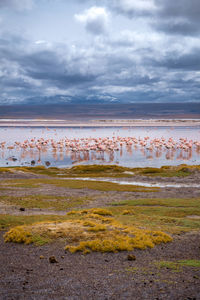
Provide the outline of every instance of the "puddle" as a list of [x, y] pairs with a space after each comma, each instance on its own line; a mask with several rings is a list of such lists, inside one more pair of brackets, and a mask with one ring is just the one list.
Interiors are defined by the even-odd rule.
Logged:
[[97, 181], [109, 182], [124, 185], [129, 185], [147, 187], [158, 187], [163, 188], [170, 187], [179, 188], [183, 187], [188, 188], [199, 188], [200, 186], [200, 184], [195, 184], [189, 183], [191, 184], [177, 183], [151, 183], [136, 181], [130, 181], [130, 178], [129, 181], [112, 179], [108, 178], [82, 178], [76, 177], [78, 178], [63, 178], [61, 179], [72, 180]]

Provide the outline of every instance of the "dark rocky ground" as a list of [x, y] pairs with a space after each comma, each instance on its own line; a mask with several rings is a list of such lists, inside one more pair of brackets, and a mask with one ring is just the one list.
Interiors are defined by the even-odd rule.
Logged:
[[[113, 254], [109, 253], [104, 254], [96, 253], [92, 253], [88, 255], [64, 253], [64, 244], [57, 243], [40, 247], [36, 247], [32, 245], [10, 244], [5, 244], [2, 237], [3, 233], [1, 233], [0, 242], [0, 299], [4, 300], [39, 299], [45, 300], [52, 299], [58, 300], [71, 299], [145, 299], [173, 300], [184, 299], [200, 299], [200, 269], [189, 267], [182, 267], [179, 271], [175, 271], [165, 268], [159, 268], [154, 261], [167, 260], [173, 261], [184, 259], [200, 259], [200, 234], [198, 233], [180, 235], [175, 237], [173, 242], [164, 246], [160, 245], [152, 249], [146, 250], [134, 250], [136, 261], [127, 261], [127, 252]], [[54, 255], [58, 263], [49, 263], [49, 257]]]

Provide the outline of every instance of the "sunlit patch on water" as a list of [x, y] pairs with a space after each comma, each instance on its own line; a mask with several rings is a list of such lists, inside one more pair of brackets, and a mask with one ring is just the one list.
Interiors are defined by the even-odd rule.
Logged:
[[184, 163], [194, 165], [200, 164], [200, 127], [147, 127], [132, 127], [124, 128], [120, 127], [100, 128], [87, 127], [83, 128], [64, 128], [26, 127], [20, 128], [0, 127], [0, 166], [45, 165], [45, 166], [68, 167], [78, 164], [117, 164], [129, 167], [146, 167], [144, 166], [159, 167], [165, 165], [178, 165]]

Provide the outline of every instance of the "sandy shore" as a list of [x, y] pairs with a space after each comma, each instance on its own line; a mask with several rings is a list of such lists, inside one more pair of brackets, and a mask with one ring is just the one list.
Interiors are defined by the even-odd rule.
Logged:
[[140, 127], [149, 126], [164, 126], [162, 127], [169, 126], [175, 127], [178, 126], [200, 126], [200, 119], [127, 119], [129, 120], [123, 119], [110, 119], [90, 120], [84, 121], [86, 120], [77, 120], [73, 121], [69, 120], [59, 120], [29, 119], [0, 119], [0, 126], [3, 127], [36, 127], [40, 126], [45, 127], [91, 127], [89, 126], [96, 127], [131, 127], [142, 126]]

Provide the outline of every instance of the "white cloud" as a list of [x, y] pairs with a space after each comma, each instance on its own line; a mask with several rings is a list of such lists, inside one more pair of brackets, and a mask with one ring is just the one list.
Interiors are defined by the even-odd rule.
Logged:
[[34, 43], [37, 44], [39, 45], [40, 44], [44, 44], [48, 43], [44, 40], [38, 40]]
[[106, 32], [108, 27], [109, 15], [105, 8], [103, 7], [98, 7], [94, 6], [89, 9], [84, 11], [84, 13], [80, 14], [76, 14], [75, 17], [76, 20], [84, 24], [86, 29], [91, 33], [97, 35], [99, 35]]

